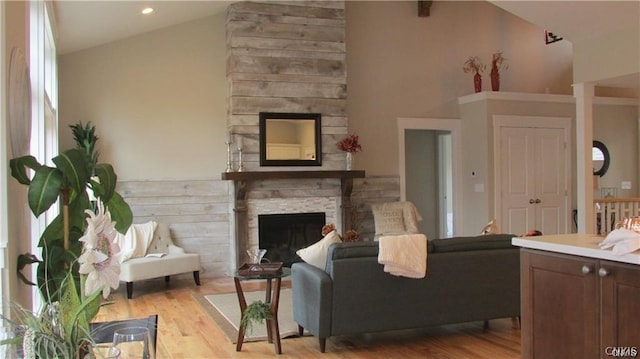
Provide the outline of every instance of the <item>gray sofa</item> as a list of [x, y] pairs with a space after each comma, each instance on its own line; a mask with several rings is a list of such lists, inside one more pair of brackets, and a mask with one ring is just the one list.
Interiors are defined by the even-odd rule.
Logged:
[[512, 235], [499, 235], [428, 240], [427, 275], [422, 280], [393, 276], [385, 272], [377, 260], [378, 242], [337, 243], [329, 248], [325, 271], [303, 262], [292, 264], [292, 284], [294, 320], [298, 323], [301, 333], [304, 328], [319, 339], [321, 352], [325, 351], [327, 337], [334, 336], [417, 328], [447, 324], [520, 316], [519, 250], [511, 244]]

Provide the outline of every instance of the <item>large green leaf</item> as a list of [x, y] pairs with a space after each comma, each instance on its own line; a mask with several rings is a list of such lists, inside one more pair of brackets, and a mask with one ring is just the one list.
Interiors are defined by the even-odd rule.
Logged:
[[42, 166], [37, 169], [28, 190], [28, 199], [29, 205], [34, 215], [37, 217], [44, 212], [49, 209], [52, 204], [56, 202], [61, 190], [63, 182], [62, 173], [57, 169], [45, 166]]
[[11, 174], [19, 183], [26, 185], [30, 185], [31, 181], [27, 173], [26, 168], [30, 168], [36, 170], [41, 167], [41, 166], [35, 158], [36, 157], [30, 156], [26, 156], [15, 158], [10, 160], [10, 164]]
[[87, 215], [85, 211], [92, 208], [91, 202], [89, 201], [88, 196], [85, 191], [74, 197], [72, 201], [69, 204], [68, 211], [69, 209], [69, 219], [70, 227], [77, 227], [83, 230], [86, 228], [86, 219]]
[[108, 202], [112, 197], [116, 187], [117, 177], [113, 168], [112, 165], [108, 164], [101, 163], [96, 165], [94, 169], [96, 175], [99, 179], [99, 191], [100, 193], [96, 196], [100, 196], [104, 202]]
[[130, 226], [132, 222], [133, 218], [132, 212], [128, 204], [124, 200], [121, 195], [114, 191], [113, 195], [109, 201], [105, 203], [111, 215], [111, 219], [116, 222], [115, 227], [118, 232], [125, 234], [127, 230]]
[[72, 188], [77, 192], [84, 192], [89, 179], [91, 174], [88, 165], [87, 155], [78, 149], [72, 149], [64, 152], [52, 159], [56, 166], [64, 175], [65, 179], [71, 188]]
[[26, 254], [21, 254], [18, 256], [17, 271], [18, 276], [25, 284], [34, 285], [36, 284], [26, 278], [22, 271], [26, 266], [34, 263], [39, 263], [40, 261], [35, 255], [28, 253]]

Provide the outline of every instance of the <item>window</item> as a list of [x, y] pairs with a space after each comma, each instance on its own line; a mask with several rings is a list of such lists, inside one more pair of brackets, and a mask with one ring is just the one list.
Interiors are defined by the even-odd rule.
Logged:
[[[32, 127], [30, 153], [42, 163], [52, 165], [51, 159], [58, 154], [57, 110], [58, 90], [56, 49], [54, 33], [53, 13], [52, 2], [32, 1], [30, 5], [30, 32], [29, 36], [30, 48], [30, 67], [32, 94]], [[41, 251], [38, 247], [39, 237], [46, 227], [58, 214], [58, 206], [53, 206], [43, 215], [38, 218], [32, 217], [31, 228], [31, 252], [41, 258]], [[40, 307], [40, 296], [36, 287], [33, 287], [33, 310]], [[35, 278], [36, 266], [32, 266], [33, 279]]]

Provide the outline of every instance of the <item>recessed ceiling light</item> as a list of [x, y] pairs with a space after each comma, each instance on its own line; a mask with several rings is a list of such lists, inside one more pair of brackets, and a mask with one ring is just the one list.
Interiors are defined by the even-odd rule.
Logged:
[[149, 7], [142, 9], [142, 14], [151, 14], [154, 10], [153, 8]]

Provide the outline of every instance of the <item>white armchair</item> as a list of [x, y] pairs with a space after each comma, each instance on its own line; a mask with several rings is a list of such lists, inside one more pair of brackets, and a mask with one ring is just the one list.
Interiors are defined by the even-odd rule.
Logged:
[[121, 263], [120, 281], [126, 282], [127, 292], [127, 298], [131, 300], [133, 291], [133, 282], [165, 276], [165, 281], [168, 285], [171, 275], [193, 272], [193, 276], [196, 284], [200, 286], [199, 272], [201, 267], [199, 254], [193, 253], [186, 253], [182, 248], [175, 245], [172, 240], [170, 234], [169, 226], [163, 223], [159, 223], [154, 231], [153, 238], [147, 249], [145, 256], [138, 257], [129, 259]]

